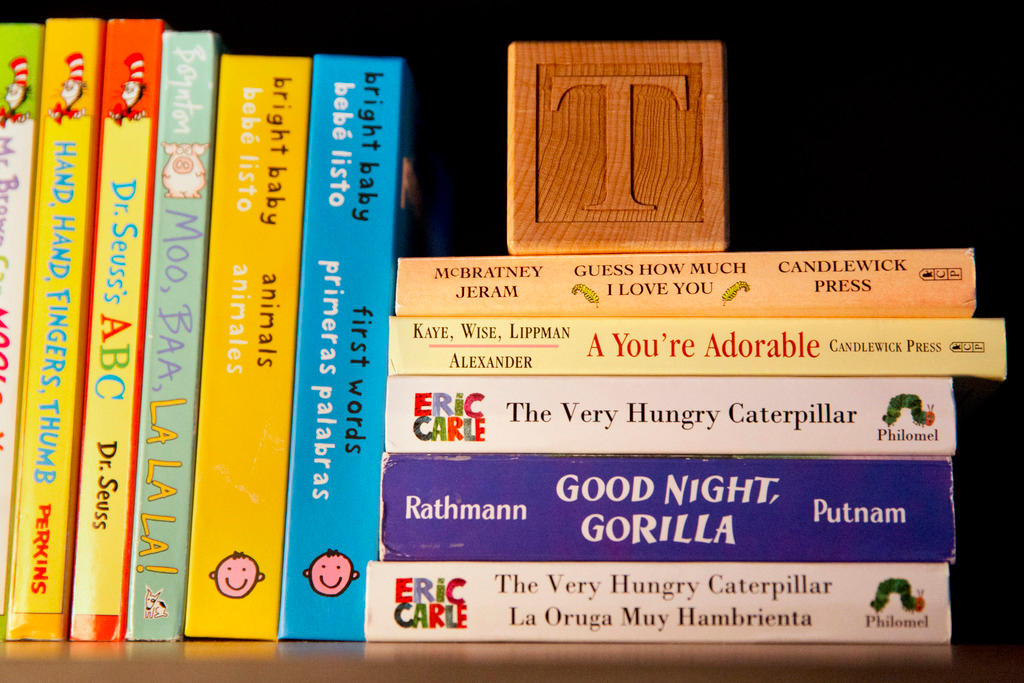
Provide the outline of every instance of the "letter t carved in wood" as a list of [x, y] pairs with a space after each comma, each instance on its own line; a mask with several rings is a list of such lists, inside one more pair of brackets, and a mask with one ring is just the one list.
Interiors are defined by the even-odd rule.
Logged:
[[567, 253], [723, 250], [726, 246], [722, 48], [718, 42], [671, 43], [516, 43], [510, 46], [510, 69], [508, 189], [508, 245], [511, 253]]
[[[598, 211], [606, 210], [655, 209], [654, 205], [638, 201], [633, 194], [634, 92], [637, 86], [646, 85], [666, 88], [674, 98], [680, 110], [687, 110], [687, 76], [635, 76], [631, 77], [586, 75], [573, 77], [557, 76], [552, 78], [552, 101], [556, 110], [570, 89], [583, 86], [600, 86], [604, 90], [605, 152], [604, 198], [600, 203], [587, 206], [588, 210]], [[616, 169], [628, 169], [629, 173], [613, 171]]]

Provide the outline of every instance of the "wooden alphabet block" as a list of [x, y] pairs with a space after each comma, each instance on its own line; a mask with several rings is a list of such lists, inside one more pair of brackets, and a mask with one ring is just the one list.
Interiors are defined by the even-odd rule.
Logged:
[[723, 59], [723, 48], [720, 42], [523, 42], [510, 45], [507, 203], [508, 247], [511, 254], [695, 251], [722, 251], [727, 247]]

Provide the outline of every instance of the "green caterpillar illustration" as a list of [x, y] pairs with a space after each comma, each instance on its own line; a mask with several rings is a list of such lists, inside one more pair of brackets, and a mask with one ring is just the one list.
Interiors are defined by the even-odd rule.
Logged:
[[900, 418], [903, 408], [909, 408], [914, 423], [920, 426], [932, 426], [935, 421], [935, 414], [930, 409], [926, 411], [922, 409], [922, 402], [919, 396], [910, 394], [900, 394], [890, 400], [886, 414], [882, 418], [887, 425], [891, 426]]
[[580, 292], [588, 302], [598, 304], [599, 298], [596, 292], [584, 284], [580, 283], [573, 286], [571, 293], [574, 295]]
[[881, 582], [877, 589], [875, 599], [869, 604], [876, 612], [880, 612], [888, 603], [890, 594], [895, 593], [899, 595], [902, 606], [905, 611], [919, 612], [924, 609], [925, 601], [922, 595], [924, 591], [919, 591], [919, 595], [915, 598], [911, 592], [911, 585], [906, 579], [889, 578]]
[[722, 294], [723, 306], [729, 301], [735, 298], [741, 290], [749, 292], [750, 288], [749, 284], [744, 281], [739, 281], [728, 287]]

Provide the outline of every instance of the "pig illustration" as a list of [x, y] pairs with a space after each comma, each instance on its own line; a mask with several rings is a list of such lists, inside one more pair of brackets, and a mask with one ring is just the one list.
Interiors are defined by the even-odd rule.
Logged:
[[169, 198], [200, 198], [200, 191], [206, 186], [206, 171], [199, 157], [208, 149], [209, 144], [187, 143], [183, 144], [169, 143], [164, 142], [162, 147], [169, 158], [162, 171], [162, 182], [167, 191], [165, 196]]

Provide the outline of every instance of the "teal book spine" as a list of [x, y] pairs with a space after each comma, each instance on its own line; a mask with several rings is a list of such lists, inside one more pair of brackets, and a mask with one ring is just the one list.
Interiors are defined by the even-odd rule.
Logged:
[[166, 641], [182, 639], [193, 478], [207, 260], [208, 233], [220, 41], [217, 35], [209, 32], [166, 32], [163, 36], [163, 78], [161, 83], [157, 170], [161, 182], [155, 185], [148, 299], [148, 313], [139, 438], [139, 449], [128, 602], [128, 640]]
[[377, 557], [384, 402], [387, 375], [388, 317], [393, 308], [397, 256], [407, 255], [412, 209], [410, 188], [415, 187], [412, 156], [415, 98], [408, 68], [403, 59], [317, 55], [314, 60], [307, 189], [303, 240], [282, 597], [278, 636], [283, 639], [364, 640], [365, 566]]

